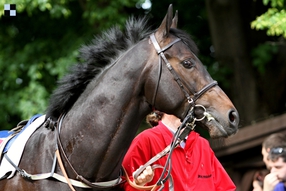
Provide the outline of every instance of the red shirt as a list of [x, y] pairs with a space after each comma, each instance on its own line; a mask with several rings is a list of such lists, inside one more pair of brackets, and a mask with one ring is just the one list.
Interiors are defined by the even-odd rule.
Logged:
[[[180, 145], [172, 152], [172, 169], [171, 173], [173, 178], [174, 186], [174, 191], [234, 191], [236, 187], [214, 154], [207, 140], [199, 136], [199, 134], [195, 132], [191, 132], [188, 137], [184, 149]], [[143, 165], [170, 144], [173, 134], [161, 121], [158, 126], [146, 130], [139, 134], [133, 141], [127, 153], [126, 154], [122, 164], [126, 170], [131, 180], [133, 180], [132, 173], [142, 165]], [[154, 185], [161, 175], [162, 169], [156, 169], [153, 181], [145, 185]], [[164, 166], [167, 158], [166, 156], [154, 163]], [[127, 191], [131, 191], [136, 190], [126, 182], [123, 187]], [[164, 191], [169, 190], [168, 181], [166, 181]]]

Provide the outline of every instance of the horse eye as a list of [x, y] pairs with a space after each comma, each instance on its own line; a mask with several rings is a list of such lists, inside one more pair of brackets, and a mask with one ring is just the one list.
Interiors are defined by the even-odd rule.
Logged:
[[192, 60], [194, 59], [188, 59], [181, 62], [181, 63], [184, 67], [188, 69], [192, 68], [195, 64], [196, 63]]

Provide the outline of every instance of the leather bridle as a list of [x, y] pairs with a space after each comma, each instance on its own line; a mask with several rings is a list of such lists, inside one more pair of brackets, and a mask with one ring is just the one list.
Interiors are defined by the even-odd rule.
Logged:
[[[182, 39], [177, 38], [166, 46], [161, 48], [157, 41], [154, 33], [150, 35], [150, 39], [153, 44], [156, 51], [159, 56], [159, 68], [158, 73], [159, 71], [157, 83], [155, 87], [154, 95], [152, 101], [152, 106], [155, 107], [155, 102], [161, 76], [162, 70], [162, 59], [173, 76], [175, 80], [184, 94], [189, 104], [187, 108], [183, 114], [183, 118], [182, 123], [176, 132], [170, 145], [169, 145], [161, 152], [152, 158], [146, 163], [139, 168], [134, 175], [134, 178], [137, 178], [143, 171], [146, 167], [152, 164], [156, 161], [168, 154], [167, 160], [162, 173], [159, 179], [156, 184], [152, 186], [154, 191], [158, 186], [160, 191], [164, 188], [164, 184], [171, 176], [171, 156], [173, 151], [179, 144], [181, 142], [188, 136], [190, 132], [194, 130], [195, 126], [195, 122], [203, 120], [206, 116], [205, 117], [206, 110], [204, 106], [200, 105], [196, 105], [197, 99], [210, 89], [218, 84], [217, 81], [213, 81], [205, 86], [200, 90], [198, 92], [192, 93], [192, 97], [185, 88], [180, 78], [169, 62], [164, 53], [167, 50]], [[204, 111], [204, 115], [202, 118], [198, 119], [195, 117], [194, 112], [195, 107], [201, 107]], [[175, 189], [171, 186], [169, 190], [173, 191]], [[166, 171], [168, 175], [164, 175]]]
[[160, 46], [157, 41], [154, 33], [150, 35], [150, 39], [153, 44], [156, 51], [159, 56], [159, 62], [158, 79], [156, 84], [154, 93], [152, 101], [152, 106], [155, 107], [155, 102], [158, 90], [160, 80], [162, 71], [162, 59], [171, 73], [173, 75], [174, 79], [177, 83], [184, 94], [189, 104], [189, 106], [184, 113], [183, 117], [186, 117], [191, 108], [195, 107], [195, 101], [202, 95], [210, 89], [218, 84], [217, 81], [213, 81], [207, 85], [203, 87], [200, 91], [193, 93], [192, 92], [193, 96], [190, 96], [190, 95], [186, 89], [185, 89], [181, 79], [173, 68], [171, 64], [169, 62], [164, 53], [164, 51], [168, 50], [170, 47], [181, 40], [180, 38], [177, 38], [166, 46], [162, 48]]

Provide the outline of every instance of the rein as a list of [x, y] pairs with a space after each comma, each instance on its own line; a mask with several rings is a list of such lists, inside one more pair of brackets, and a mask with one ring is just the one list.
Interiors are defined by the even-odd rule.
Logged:
[[[170, 183], [169, 190], [172, 191], [174, 190], [173, 186], [173, 182], [170, 172], [171, 174], [171, 156], [173, 151], [180, 143], [186, 139], [190, 132], [194, 130], [196, 125], [195, 123], [196, 121], [200, 121], [207, 117], [208, 119], [209, 120], [205, 107], [201, 105], [195, 105], [189, 112], [185, 118], [184, 119], [182, 123], [178, 128], [175, 134], [171, 143], [164, 149], [144, 164], [144, 165], [140, 166], [134, 174], [134, 179], [137, 179], [140, 174], [145, 170], [147, 166], [151, 166], [153, 170], [153, 168], [154, 168], [152, 164], [160, 159], [165, 156], [168, 155], [165, 166], [164, 167], [160, 177], [156, 183], [156, 184], [149, 186], [139, 186], [141, 187], [134, 186], [134, 183], [130, 184], [130, 181], [128, 181], [130, 185], [134, 187], [138, 189], [145, 190], [149, 190], [151, 189], [152, 191], [159, 187], [160, 187], [159, 190], [162, 190], [164, 187], [164, 183], [169, 179], [170, 179]], [[204, 115], [203, 117], [198, 119], [194, 118], [194, 114], [193, 114], [195, 106], [196, 107], [201, 107], [204, 111]], [[167, 171], [167, 174], [164, 178], [164, 175]]]
[[[59, 152], [61, 152], [62, 155], [69, 168], [70, 168], [76, 177], [77, 181], [78, 180], [89, 188], [104, 189], [114, 187], [119, 185], [123, 183], [122, 178], [121, 180], [121, 175], [116, 179], [110, 181], [102, 182], [95, 182], [93, 183], [86, 179], [81, 175], [77, 173], [77, 172], [73, 167], [68, 158], [63, 148], [60, 138], [60, 131], [63, 119], [64, 119], [65, 115], [64, 115], [60, 117], [60, 120], [58, 124], [58, 128], [56, 128], [57, 132], [57, 140]], [[64, 175], [65, 173], [66, 175], [65, 170], [63, 164], [62, 165], [61, 169], [63, 172]], [[66, 176], [65, 174], [65, 178], [66, 178], [68, 183], [70, 179]], [[73, 190], [72, 186], [69, 183], [70, 188]], [[61, 159], [59, 159], [60, 162]], [[60, 158], [60, 154], [59, 157]]]

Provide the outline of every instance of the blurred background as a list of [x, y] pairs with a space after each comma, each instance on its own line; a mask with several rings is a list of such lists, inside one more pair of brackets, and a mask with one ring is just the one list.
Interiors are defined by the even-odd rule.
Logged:
[[[173, 4], [174, 10], [179, 10], [179, 17], [178, 28], [185, 30], [192, 36], [200, 50], [199, 58], [207, 68], [209, 72], [234, 103], [240, 114], [240, 131], [223, 144], [216, 144], [210, 141], [217, 156], [229, 173], [241, 191], [251, 190], [250, 180], [253, 170], [264, 167], [262, 161], [261, 152], [261, 143], [265, 137], [274, 132], [286, 131], [286, 103], [285, 99], [286, 95], [285, 83], [286, 79], [286, 26], [285, 5], [283, 0], [166, 0], [114, 0], [110, 1], [102, 0], [5, 0], [0, 2], [0, 125], [0, 129], [10, 129], [23, 119], [27, 119], [37, 113], [44, 113], [48, 103], [50, 94], [56, 87], [56, 83], [65, 73], [68, 67], [78, 62], [78, 50], [82, 45], [90, 43], [94, 36], [114, 25], [123, 26], [126, 20], [132, 15], [136, 17], [147, 16], [151, 27], [156, 30], [166, 13], [169, 4]], [[16, 16], [7, 15], [4, 4], [16, 4]], [[143, 124], [141, 130], [147, 127]]]

